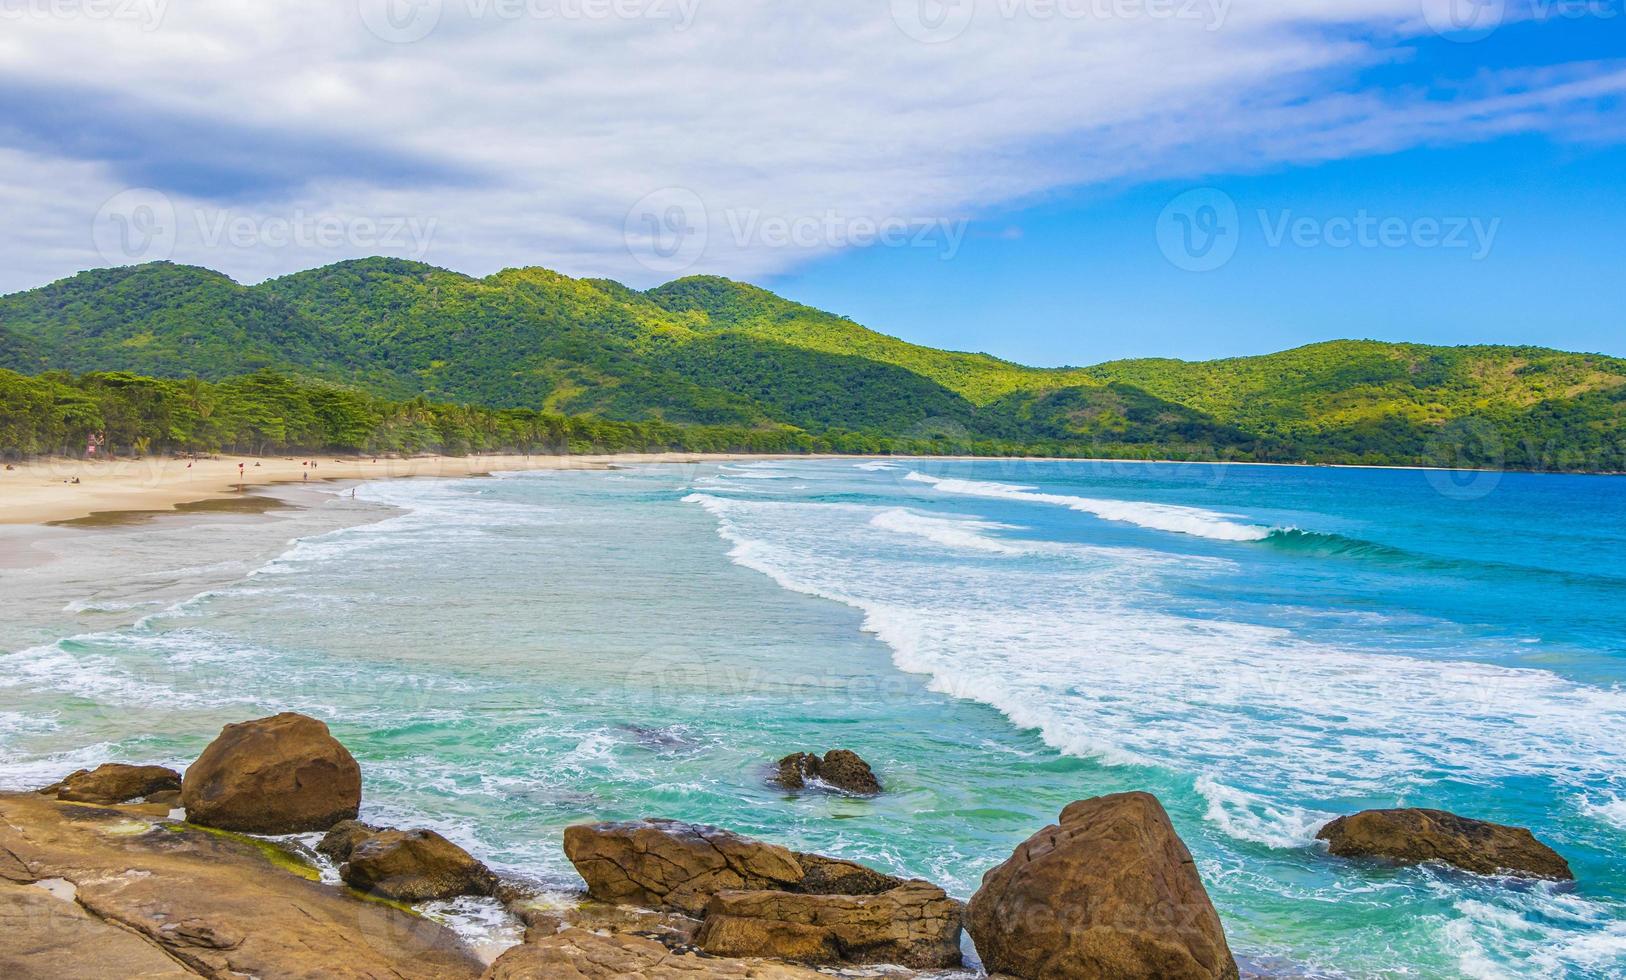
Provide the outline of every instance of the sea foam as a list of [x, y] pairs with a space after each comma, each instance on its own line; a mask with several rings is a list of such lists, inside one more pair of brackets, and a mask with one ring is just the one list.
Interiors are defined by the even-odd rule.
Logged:
[[1198, 508], [1146, 502], [1099, 499], [1040, 492], [1032, 487], [974, 480], [936, 477], [912, 471], [903, 479], [927, 484], [944, 493], [966, 496], [1027, 502], [1061, 506], [1105, 520], [1132, 524], [1149, 529], [1226, 541], [1261, 541], [1271, 536], [1272, 528], [1239, 523], [1227, 515]]
[[[1483, 782], [1533, 775], [1553, 776], [1587, 786], [1626, 766], [1626, 692], [1574, 683], [1548, 671], [1351, 648], [1307, 639], [1283, 628], [1171, 612], [1161, 565], [1132, 559], [1057, 568], [1014, 561], [976, 526], [948, 527], [891, 512], [847, 505], [751, 501], [697, 494], [686, 498], [712, 513], [736, 563], [760, 572], [786, 588], [843, 602], [864, 612], [864, 627], [889, 645], [899, 668], [929, 676], [933, 690], [990, 704], [1061, 751], [1117, 764], [1153, 765], [1195, 777], [1223, 772], [1224, 782], [1205, 782], [1212, 824], [1237, 837], [1278, 846], [1300, 845], [1319, 810], [1296, 811], [1275, 801], [1286, 795], [1305, 800], [1404, 794], [1441, 777]], [[919, 566], [890, 542], [900, 523], [986, 559]]]

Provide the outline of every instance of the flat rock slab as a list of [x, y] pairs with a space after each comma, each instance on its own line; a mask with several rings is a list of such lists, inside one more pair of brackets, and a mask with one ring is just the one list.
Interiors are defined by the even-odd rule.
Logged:
[[[184, 975], [218, 977], [247, 974], [267, 980], [322, 977], [403, 980], [478, 977], [482, 966], [446, 928], [384, 904], [361, 900], [344, 891], [300, 876], [289, 861], [278, 862], [266, 845], [229, 834], [164, 823], [163, 807], [105, 807], [59, 802], [36, 794], [0, 795], [0, 866], [9, 910], [45, 911], [32, 936], [30, 963], [43, 963], [58, 955], [58, 967], [44, 976], [145, 976], [160, 965], [169, 971], [154, 976]], [[128, 959], [133, 969], [73, 969], [78, 936]], [[74, 888], [74, 903], [16, 879], [25, 875], [35, 880], [62, 879]], [[0, 959], [0, 976], [31, 976], [19, 969], [14, 975]], [[57, 904], [41, 905], [33, 892]], [[158, 959], [153, 959], [132, 943], [140, 943]]]
[[0, 881], [0, 975], [11, 980], [58, 980], [69, 977], [113, 977], [152, 980], [193, 980], [197, 974], [178, 963], [152, 942], [93, 915], [70, 898], [60, 896], [41, 886]]
[[962, 906], [937, 887], [925, 882], [909, 882], [875, 895], [818, 895], [771, 891], [724, 891], [712, 897], [696, 944], [705, 952], [727, 956], [769, 956], [811, 964], [893, 964], [926, 969], [959, 967]]
[[510, 950], [494, 961], [483, 980], [709, 980], [714, 977], [729, 980], [831, 980], [829, 975], [808, 969], [760, 960], [725, 959], [678, 953], [655, 941], [631, 935], [601, 935], [581, 929], [572, 929]]

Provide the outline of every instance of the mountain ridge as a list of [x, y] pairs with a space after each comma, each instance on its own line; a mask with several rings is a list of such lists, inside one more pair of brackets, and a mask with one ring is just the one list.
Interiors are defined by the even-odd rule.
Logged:
[[[267, 369], [362, 390], [373, 396], [671, 424], [796, 429], [816, 434], [849, 432], [947, 443], [991, 440], [1014, 447], [1041, 445], [1233, 458], [1414, 463], [1437, 451], [1497, 455], [1537, 469], [1556, 457], [1618, 460], [1626, 433], [1626, 359], [1531, 346], [1479, 345], [1448, 347], [1369, 340], [1322, 341], [1270, 354], [1196, 361], [1167, 358], [1122, 359], [1084, 367], [1034, 368], [978, 352], [945, 351], [907, 342], [753, 285], [714, 276], [686, 277], [643, 291], [607, 279], [577, 279], [540, 267], [515, 267], [477, 278], [406, 259], [368, 258], [340, 262], [245, 286], [207, 268], [169, 263], [95, 270], [0, 298], [0, 367], [24, 373], [115, 371], [220, 381]], [[1495, 445], [1464, 450], [1452, 428], [1471, 420], [1495, 435]]]

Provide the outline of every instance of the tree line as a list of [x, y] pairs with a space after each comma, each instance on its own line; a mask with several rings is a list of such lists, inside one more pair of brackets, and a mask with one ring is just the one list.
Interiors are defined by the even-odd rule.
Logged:
[[1124, 425], [1093, 437], [991, 438], [969, 431], [954, 418], [930, 418], [901, 433], [831, 429], [812, 432], [787, 424], [729, 425], [680, 424], [658, 419], [634, 421], [515, 408], [496, 409], [431, 401], [423, 396], [400, 402], [330, 382], [266, 371], [218, 381], [156, 378], [121, 372], [20, 374], [0, 369], [0, 456], [83, 455], [93, 442], [100, 456], [230, 452], [256, 455], [307, 452], [468, 455], [493, 453], [566, 454], [669, 451], [809, 454], [1031, 456], [1116, 459], [1398, 464], [1593, 472], [1626, 471], [1626, 433], [1619, 424], [1622, 392], [1612, 390], [1520, 412], [1487, 412], [1435, 427], [1391, 415], [1321, 434], [1317, 438], [1237, 440], [1239, 435], [1157, 412], [1154, 422], [1137, 421], [1141, 411], [1129, 405]]
[[10, 457], [83, 454], [92, 441], [107, 456], [227, 452], [260, 455], [306, 451], [464, 455], [502, 452], [563, 454], [666, 451], [763, 453], [938, 454], [946, 452], [1009, 455], [1024, 447], [939, 432], [894, 438], [871, 433], [832, 431], [816, 435], [786, 425], [744, 426], [676, 424], [660, 420], [621, 421], [588, 415], [567, 415], [527, 409], [492, 409], [415, 399], [397, 402], [332, 383], [286, 375], [269, 370], [220, 381], [156, 378], [121, 372], [21, 374], [0, 369], [0, 454]]

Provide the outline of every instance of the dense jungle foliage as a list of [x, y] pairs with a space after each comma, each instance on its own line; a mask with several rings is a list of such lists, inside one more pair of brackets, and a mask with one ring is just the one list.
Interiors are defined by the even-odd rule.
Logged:
[[1626, 360], [1528, 347], [1441, 347], [1341, 340], [1269, 355], [1197, 363], [1154, 359], [1112, 362], [1088, 368], [1040, 369], [906, 343], [746, 284], [697, 276], [641, 292], [607, 280], [577, 280], [539, 268], [509, 270], [481, 279], [402, 260], [366, 259], [333, 265], [247, 287], [206, 269], [163, 263], [87, 272], [39, 289], [0, 298], [0, 369], [0, 427], [0, 453], [71, 452], [90, 432], [104, 432], [115, 451], [336, 449], [372, 452], [645, 449], [956, 453], [1452, 465], [1603, 471], [1626, 470]]

